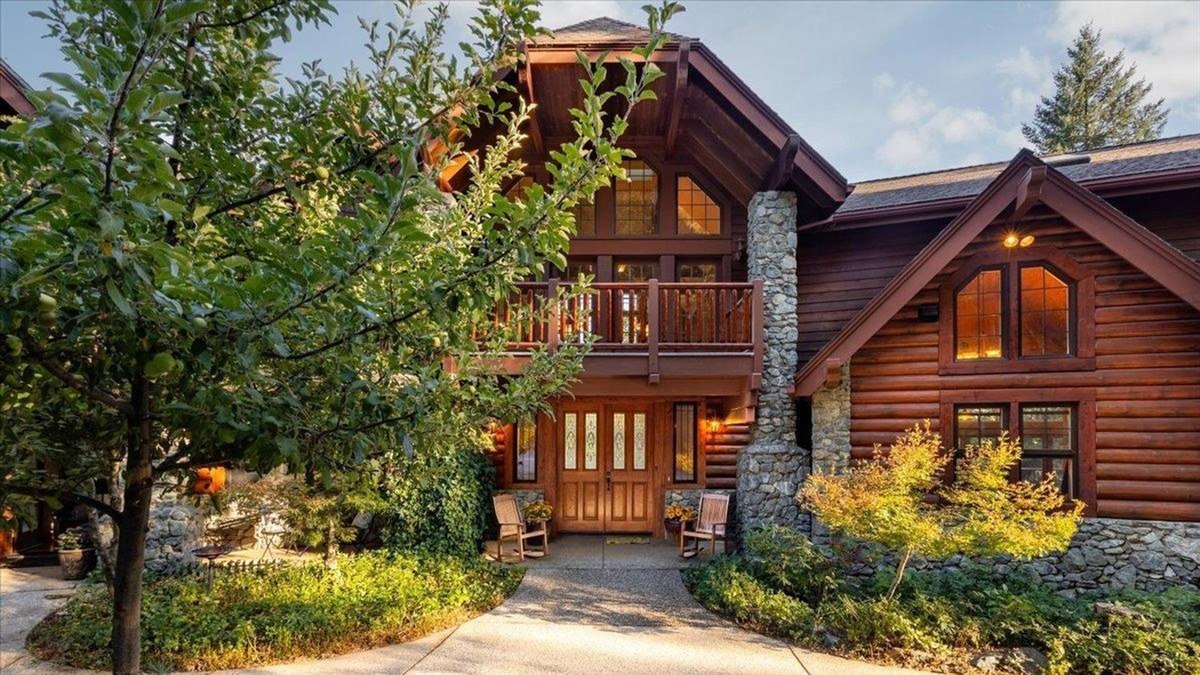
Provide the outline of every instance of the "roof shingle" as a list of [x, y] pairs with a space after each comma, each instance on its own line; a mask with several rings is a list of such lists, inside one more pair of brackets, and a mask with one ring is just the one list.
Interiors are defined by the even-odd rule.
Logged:
[[[834, 216], [852, 212], [974, 196], [980, 193], [1006, 166], [1005, 161], [927, 173], [859, 182]], [[1099, 179], [1160, 172], [1200, 166], [1200, 133], [1153, 141], [1094, 149], [1070, 154], [1090, 157], [1090, 162], [1060, 166], [1059, 170], [1074, 181], [1083, 183]], [[1056, 155], [1042, 158], [1050, 163], [1054, 162]]]
[[[646, 27], [606, 17], [597, 17], [556, 29], [553, 36], [538, 39], [537, 44], [577, 44], [630, 43], [647, 42], [650, 37], [650, 32]], [[667, 33], [671, 40], [691, 39], [674, 33]]]

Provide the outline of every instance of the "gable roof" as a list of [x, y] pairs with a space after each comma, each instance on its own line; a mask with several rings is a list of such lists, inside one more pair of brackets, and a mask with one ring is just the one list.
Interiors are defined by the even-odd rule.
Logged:
[[36, 112], [36, 108], [26, 95], [30, 88], [28, 84], [0, 58], [0, 115], [31, 115]]
[[1059, 213], [1062, 217], [1113, 251], [1192, 306], [1200, 310], [1200, 265], [1100, 198], [1026, 150], [1022, 150], [986, 187], [957, 218], [926, 246], [886, 287], [801, 369], [797, 376], [793, 395], [809, 397], [825, 382], [827, 373], [845, 363], [905, 305], [992, 223], [1011, 208], [1019, 214], [1040, 203]]
[[[978, 195], [1009, 164], [1004, 162], [992, 163], [861, 182], [854, 185], [850, 195], [834, 215], [834, 221], [849, 216], [864, 217], [879, 210], [926, 203], [965, 200]], [[1124, 177], [1194, 169], [1200, 171], [1200, 133], [1144, 142], [1105, 147], [1068, 154], [1044, 156], [1042, 160], [1053, 166], [1074, 181], [1091, 187], [1099, 182]]]
[[[604, 16], [593, 18], [553, 30], [553, 36], [536, 39], [536, 44], [550, 44], [559, 43], [575, 45], [582, 45], [591, 43], [600, 44], [628, 43], [633, 44], [645, 44], [652, 35], [646, 27]], [[666, 33], [670, 41], [690, 40], [695, 39], [673, 33]]]

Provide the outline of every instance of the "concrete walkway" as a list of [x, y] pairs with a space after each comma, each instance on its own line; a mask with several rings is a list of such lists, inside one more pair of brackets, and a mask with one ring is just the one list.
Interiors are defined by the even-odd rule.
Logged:
[[794, 649], [780, 641], [746, 631], [708, 612], [694, 601], [682, 583], [676, 549], [662, 541], [640, 544], [609, 544], [604, 537], [577, 536], [554, 540], [549, 557], [525, 563], [528, 571], [518, 591], [498, 608], [458, 627], [410, 643], [317, 661], [300, 662], [241, 672], [268, 673], [518, 673], [718, 673], [827, 675], [856, 674], [870, 675], [907, 672]]
[[14, 568], [0, 568], [0, 669], [6, 673], [15, 672], [30, 658], [24, 648], [25, 639], [31, 629], [43, 618], [66, 602], [80, 582], [63, 580], [59, 566], [48, 567]]

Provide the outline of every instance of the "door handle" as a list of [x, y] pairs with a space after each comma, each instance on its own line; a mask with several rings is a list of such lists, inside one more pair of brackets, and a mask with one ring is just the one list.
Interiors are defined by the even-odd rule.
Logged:
[[606, 471], [605, 475], [606, 491], [611, 491], [612, 481], [612, 471]]

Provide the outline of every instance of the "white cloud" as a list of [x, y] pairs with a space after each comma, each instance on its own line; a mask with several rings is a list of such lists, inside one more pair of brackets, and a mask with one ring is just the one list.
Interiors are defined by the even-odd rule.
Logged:
[[896, 82], [895, 78], [890, 72], [884, 71], [876, 76], [873, 81], [874, 87], [879, 91], [884, 91], [890, 89], [895, 86]]
[[929, 116], [937, 109], [936, 104], [930, 99], [928, 91], [923, 88], [915, 86], [910, 83], [906, 83], [894, 98], [889, 109], [889, 119], [898, 124], [911, 124]]
[[1166, 98], [1174, 110], [1200, 118], [1200, 41], [1196, 37], [1200, 30], [1200, 7], [1194, 2], [1060, 2], [1056, 21], [1051, 30], [1051, 36], [1064, 44], [1069, 44], [1081, 26], [1090, 21], [1103, 31], [1102, 47], [1108, 51], [1125, 50], [1128, 60], [1137, 64], [1139, 73], [1154, 85], [1152, 96]]
[[1000, 60], [996, 65], [996, 71], [1000, 74], [1019, 81], [1039, 82], [1045, 79], [1050, 70], [1049, 63], [1044, 59], [1037, 59], [1026, 47], [1022, 46], [1017, 54]]
[[935, 169], [963, 163], [978, 163], [982, 158], [980, 148], [993, 148], [997, 146], [1014, 151], [1023, 145], [1019, 128], [1015, 125], [1004, 123], [980, 108], [941, 104], [931, 96], [927, 90], [910, 82], [904, 82], [895, 90], [887, 107], [888, 118], [895, 126], [886, 139], [875, 151], [875, 157], [894, 171], [919, 171]]

